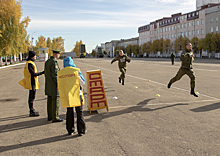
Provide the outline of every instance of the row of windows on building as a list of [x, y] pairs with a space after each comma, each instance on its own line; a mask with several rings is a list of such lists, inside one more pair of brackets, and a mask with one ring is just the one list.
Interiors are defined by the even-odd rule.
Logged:
[[[155, 30], [150, 31], [150, 34], [154, 34], [154, 31], [157, 31], [157, 33], [162, 32], [160, 33], [164, 32], [167, 32], [175, 30], [178, 28], [179, 29], [187, 28], [188, 27], [195, 26], [195, 22], [196, 22], [196, 26], [202, 25], [204, 24], [204, 20], [202, 18], [200, 21], [198, 20], [186, 23], [178, 24], [173, 26], [169, 26], [164, 28], [162, 28]], [[218, 17], [214, 18], [212, 18], [210, 19], [211, 23], [213, 23], [215, 18], [216, 23], [217, 22], [219, 21]], [[144, 32], [146, 33], [148, 32]], [[144, 34], [146, 35], [148, 34]]]
[[[156, 37], [151, 37], [143, 39], [140, 40], [141, 44], [144, 43], [149, 42], [147, 41], [152, 41], [156, 39], [162, 39], [160, 38], [166, 39], [170, 39], [177, 38], [177, 36], [181, 36], [185, 37], [199, 35], [201, 34], [202, 36], [204, 33], [203, 29], [199, 30], [198, 28], [196, 31], [196, 33], [194, 30], [190, 31], [181, 32], [177, 34], [177, 33], [165, 35], [160, 36]], [[219, 30], [218, 26], [215, 28], [217, 33]], [[212, 26], [211, 28], [211, 32], [215, 32], [213, 31], [214, 29]]]

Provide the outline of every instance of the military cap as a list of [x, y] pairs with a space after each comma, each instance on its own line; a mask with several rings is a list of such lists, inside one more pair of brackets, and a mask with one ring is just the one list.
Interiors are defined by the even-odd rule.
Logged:
[[53, 51], [53, 53], [60, 53], [61, 50], [57, 49], [55, 49], [51, 51]]

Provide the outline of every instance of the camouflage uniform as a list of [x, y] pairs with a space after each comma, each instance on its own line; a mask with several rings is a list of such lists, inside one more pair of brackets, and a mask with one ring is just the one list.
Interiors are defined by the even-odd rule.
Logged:
[[194, 58], [189, 56], [192, 54], [193, 54], [193, 52], [189, 50], [186, 50], [182, 52], [180, 59], [182, 62], [182, 64], [180, 68], [175, 77], [170, 80], [170, 84], [171, 84], [181, 79], [183, 75], [187, 74], [190, 78], [191, 80], [190, 85], [191, 83], [191, 89], [193, 89], [194, 91], [195, 85], [195, 74], [193, 70], [192, 63]]
[[127, 55], [123, 54], [123, 56], [120, 56], [120, 55], [114, 58], [111, 62], [111, 64], [116, 61], [118, 61], [118, 66], [121, 73], [120, 78], [123, 82], [124, 81], [126, 72], [126, 62], [130, 62], [131, 60], [130, 59]]

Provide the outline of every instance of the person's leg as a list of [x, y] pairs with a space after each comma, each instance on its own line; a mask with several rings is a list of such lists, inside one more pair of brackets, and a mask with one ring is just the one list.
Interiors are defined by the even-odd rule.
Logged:
[[120, 77], [122, 81], [122, 85], [124, 85], [125, 76], [126, 72], [126, 68], [120, 68], [121, 75], [120, 76]]
[[180, 68], [175, 77], [172, 78], [169, 83], [167, 87], [170, 88], [173, 83], [181, 79], [184, 74], [185, 76], [187, 69]]
[[186, 74], [190, 77], [190, 79], [191, 93], [190, 91], [191, 95], [195, 95], [193, 96], [198, 97], [198, 95], [196, 94], [194, 90], [195, 88], [195, 77], [196, 79], [195, 74], [193, 70], [194, 69], [190, 69]]
[[28, 100], [30, 112], [30, 116], [39, 116], [39, 112], [35, 111], [34, 106], [33, 108], [33, 103], [35, 98], [36, 92], [36, 90], [29, 90], [29, 99]]
[[48, 121], [51, 121], [52, 119], [52, 96], [47, 96], [47, 109]]
[[55, 96], [52, 96], [52, 121], [54, 122], [58, 120], [59, 120], [58, 112], [59, 110], [59, 97]]
[[85, 121], [83, 116], [82, 103], [82, 99], [80, 95], [81, 106], [77, 107], [75, 107], [75, 108], [77, 115], [77, 130], [79, 135], [82, 135], [86, 133], [86, 128]]
[[67, 130], [69, 135], [71, 135], [74, 131], [75, 127], [74, 129], [74, 114], [73, 107], [69, 107], [67, 108], [66, 119], [66, 128]]

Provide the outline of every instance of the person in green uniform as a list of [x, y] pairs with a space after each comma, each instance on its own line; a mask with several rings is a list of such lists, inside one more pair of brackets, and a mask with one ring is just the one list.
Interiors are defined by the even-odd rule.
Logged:
[[60, 69], [57, 60], [58, 59], [60, 55], [60, 51], [58, 50], [53, 50], [53, 56], [50, 57], [45, 63], [44, 69], [45, 73], [45, 95], [47, 95], [47, 107], [48, 121], [57, 122], [62, 122], [63, 120], [64, 119], [60, 119], [58, 115], [59, 107], [59, 95], [57, 85], [57, 73]]
[[193, 44], [189, 43], [187, 45], [186, 43], [186, 48], [181, 54], [180, 60], [182, 61], [182, 64], [180, 68], [175, 77], [172, 78], [169, 83], [167, 87], [170, 88], [173, 83], [179, 80], [186, 74], [188, 75], [191, 81], [190, 83], [191, 85], [191, 90], [190, 94], [196, 96], [194, 97], [198, 97], [198, 93], [197, 95], [194, 90], [195, 88], [195, 74], [193, 70], [192, 63], [194, 60], [194, 56], [192, 50], [192, 45]]
[[173, 66], [174, 64], [175, 58], [175, 54], [173, 52], [171, 55], [171, 60]]
[[121, 73], [120, 77], [119, 78], [119, 82], [120, 84], [122, 80], [122, 85], [124, 85], [125, 76], [126, 72], [126, 62], [130, 63], [129, 62], [131, 61], [129, 57], [128, 56], [124, 54], [123, 50], [120, 50], [119, 52], [119, 56], [115, 57], [111, 62], [111, 64], [115, 62], [116, 61], [118, 61], [118, 66]]

